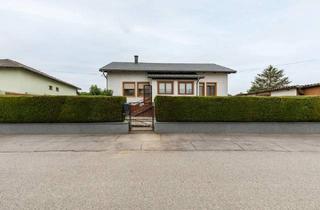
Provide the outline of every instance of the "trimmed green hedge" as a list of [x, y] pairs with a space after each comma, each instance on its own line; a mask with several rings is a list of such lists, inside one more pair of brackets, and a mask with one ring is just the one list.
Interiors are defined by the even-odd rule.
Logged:
[[98, 96], [96, 97], [84, 96], [14, 96], [4, 96], [0, 98], [0, 123], [75, 123], [98, 122], [117, 122], [124, 121], [124, 118], [122, 110], [123, 105], [127, 100], [123, 97], [108, 97]]
[[157, 96], [155, 100], [156, 112], [156, 119], [160, 122], [313, 122], [320, 121], [320, 97], [236, 97], [181, 97]]

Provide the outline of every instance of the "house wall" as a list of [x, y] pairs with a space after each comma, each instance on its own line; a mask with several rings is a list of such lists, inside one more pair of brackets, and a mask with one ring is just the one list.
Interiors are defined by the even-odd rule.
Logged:
[[[77, 91], [76, 88], [71, 87], [59, 82], [25, 70], [17, 68], [0, 68], [0, 92], [7, 92], [19, 94], [43, 95], [77, 95]], [[53, 88], [53, 90], [49, 90], [50, 84]], [[55, 91], [57, 86], [59, 88], [59, 92]]]
[[228, 74], [220, 73], [205, 73], [205, 78], [200, 80], [200, 82], [215, 82], [217, 85], [217, 96], [227, 96], [228, 94]]
[[296, 96], [298, 95], [297, 90], [298, 89], [288, 89], [290, 90], [285, 90], [273, 91], [271, 92], [271, 96]]
[[307, 88], [303, 89], [304, 95], [316, 95], [320, 96], [320, 87], [313, 87], [311, 88]]
[[[123, 82], [135, 82], [136, 94], [137, 92], [137, 82], [150, 82], [151, 85], [151, 79], [147, 78], [147, 74], [143, 72], [112, 72], [108, 74], [108, 86], [107, 88], [112, 90], [114, 96], [123, 96]], [[135, 102], [143, 100], [143, 98], [134, 96], [136, 97], [127, 97], [127, 102]]]
[[[136, 92], [137, 94], [137, 82], [148, 82], [152, 85], [153, 99], [157, 95], [158, 91], [158, 86], [157, 81], [161, 80], [162, 81], [168, 80], [174, 82], [173, 94], [168, 95], [171, 96], [179, 96], [178, 91], [178, 80], [170, 79], [165, 79], [153, 80], [147, 77], [147, 72], [109, 72], [108, 77], [108, 86], [107, 88], [112, 90], [114, 96], [122, 96], [123, 86], [123, 82], [135, 82]], [[217, 96], [228, 96], [228, 74], [218, 73], [205, 73], [205, 78], [200, 80], [200, 82], [215, 82], [217, 85]], [[144, 98], [135, 96], [136, 97], [127, 97], [127, 102], [133, 102], [142, 101]], [[197, 84], [195, 80], [189, 80], [194, 82], [194, 92], [193, 96], [197, 96]], [[188, 81], [187, 79], [182, 81]]]

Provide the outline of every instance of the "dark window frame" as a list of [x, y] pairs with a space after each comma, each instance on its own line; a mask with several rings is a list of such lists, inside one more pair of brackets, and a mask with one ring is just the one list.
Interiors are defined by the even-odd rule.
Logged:
[[[181, 95], [194, 95], [194, 81], [178, 81], [178, 94]], [[191, 93], [187, 93], [187, 84], [190, 84], [191, 82], [192, 91]], [[180, 88], [180, 84], [183, 84], [184, 82], [185, 89], [185, 93], [181, 93]]]
[[[206, 96], [206, 87], [205, 82], [199, 82], [199, 96]], [[200, 95], [200, 89], [204, 90], [202, 91], [203, 93], [203, 95]], [[202, 86], [203, 87], [200, 86], [201, 84]]]
[[[126, 97], [136, 97], [136, 83], [131, 81], [124, 81], [126, 82], [122, 82], [122, 95]], [[134, 90], [134, 94], [132, 95], [126, 95], [125, 92], [125, 84], [133, 84], [134, 85], [134, 89], [132, 90]]]
[[[215, 82], [206, 82], [206, 96], [217, 96], [217, 83]], [[214, 95], [208, 95], [208, 86], [211, 86], [209, 85], [214, 85]]]
[[[173, 95], [174, 93], [174, 81], [157, 81], [157, 93], [160, 95]], [[160, 93], [160, 84], [163, 83], [165, 84], [165, 93]], [[167, 83], [171, 84], [171, 92], [167, 92], [166, 89], [166, 84], [169, 84]]]

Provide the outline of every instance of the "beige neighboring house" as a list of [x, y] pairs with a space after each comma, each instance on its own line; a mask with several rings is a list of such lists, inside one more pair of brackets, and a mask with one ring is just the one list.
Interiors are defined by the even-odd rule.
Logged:
[[128, 102], [138, 102], [143, 100], [144, 94], [144, 85], [151, 86], [152, 94], [152, 101], [156, 95], [177, 96], [228, 96], [228, 75], [232, 73], [236, 73], [236, 71], [226, 67], [210, 63], [205, 64], [193, 63], [151, 63], [139, 62], [138, 56], [135, 56], [133, 62], [113, 62], [101, 68], [100, 71], [103, 72], [106, 78], [107, 88], [113, 91], [113, 95], [118, 96], [126, 96]]
[[289, 86], [281, 88], [272, 89], [268, 90], [260, 91], [250, 93], [242, 94], [238, 94], [241, 96], [320, 96], [320, 83], [314, 83], [316, 84], [299, 85]]
[[5, 95], [77, 95], [80, 88], [74, 85], [61, 80], [40, 71], [25, 65], [9, 59], [0, 59], [0, 94]]

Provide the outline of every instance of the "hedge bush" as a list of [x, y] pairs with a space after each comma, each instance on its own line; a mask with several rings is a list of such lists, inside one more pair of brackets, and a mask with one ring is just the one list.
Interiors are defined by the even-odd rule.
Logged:
[[0, 123], [74, 123], [97, 122], [116, 122], [123, 121], [124, 117], [122, 113], [122, 107], [126, 100], [124, 97], [108, 97], [98, 96], [96, 97], [84, 96], [13, 96], [2, 96], [0, 99]]
[[320, 121], [320, 97], [236, 97], [181, 97], [159, 96], [155, 98], [156, 114], [156, 120], [162, 122], [311, 122]]

